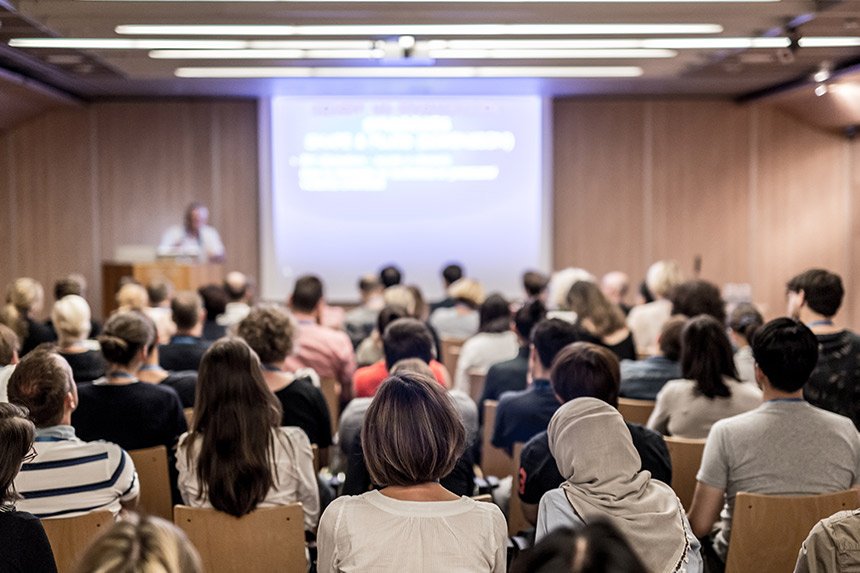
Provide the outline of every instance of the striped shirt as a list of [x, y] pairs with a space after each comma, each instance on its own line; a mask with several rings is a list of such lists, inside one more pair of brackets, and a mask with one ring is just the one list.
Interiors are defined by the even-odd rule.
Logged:
[[85, 442], [77, 438], [72, 426], [59, 425], [37, 430], [34, 446], [37, 454], [32, 461], [23, 465], [14, 483], [16, 490], [22, 498], [16, 504], [18, 510], [31, 513], [39, 518], [66, 517], [78, 516], [94, 510], [108, 509], [115, 515], [121, 510], [121, 503], [133, 500], [139, 493], [139, 483], [132, 460], [126, 452], [113, 443], [99, 441]]

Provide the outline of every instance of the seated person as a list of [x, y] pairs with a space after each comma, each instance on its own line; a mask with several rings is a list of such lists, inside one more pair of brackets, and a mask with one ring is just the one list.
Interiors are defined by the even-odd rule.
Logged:
[[[54, 298], [55, 302], [69, 295], [76, 295], [86, 299], [87, 281], [83, 275], [77, 273], [73, 273], [57, 280], [54, 284]], [[92, 338], [96, 337], [101, 331], [101, 324], [92, 318], [90, 322], [89, 336]], [[52, 320], [50, 319], [44, 324], [51, 332], [53, 336], [52, 340], [57, 340], [57, 335], [56, 330]]]
[[362, 276], [358, 285], [361, 298], [361, 304], [345, 314], [345, 328], [355, 348], [364, 340], [370, 336], [375, 326], [379, 312], [384, 305], [382, 294], [383, 290], [381, 283], [374, 274]]
[[677, 379], [681, 377], [681, 367], [679, 361], [681, 353], [681, 334], [686, 322], [686, 318], [682, 316], [676, 316], [664, 323], [657, 341], [658, 351], [656, 355], [650, 356], [642, 360], [622, 360], [620, 364], [621, 380], [620, 396], [628, 398], [646, 400], [655, 400], [658, 393], [668, 381]]
[[171, 302], [174, 296], [174, 287], [168, 279], [158, 278], [149, 281], [145, 288], [147, 295], [148, 303], [146, 307], [142, 309], [143, 313], [153, 321], [156, 328], [158, 344], [167, 344], [176, 331], [176, 327], [172, 317]]
[[308, 368], [292, 372], [286, 369], [285, 360], [292, 350], [295, 326], [287, 312], [276, 306], [257, 306], [239, 324], [236, 332], [257, 354], [262, 364], [264, 381], [280, 403], [282, 411], [281, 426], [294, 426], [303, 430], [311, 443], [324, 450], [332, 444], [331, 421], [327, 404], [319, 387], [313, 383], [317, 374]]
[[438, 308], [431, 313], [429, 320], [430, 325], [441, 337], [455, 339], [465, 339], [479, 332], [480, 320], [478, 309], [484, 300], [484, 289], [476, 280], [464, 277], [451, 284], [447, 291], [448, 295], [454, 302], [454, 306]]
[[[555, 359], [550, 375], [550, 381], [557, 396], [565, 403], [579, 397], [591, 397], [599, 399], [614, 407], [618, 405], [619, 372], [618, 361], [614, 354], [604, 347], [588, 343], [578, 342], [563, 349]], [[538, 504], [544, 493], [558, 487], [564, 480], [550, 451], [547, 433], [542, 432], [526, 443], [522, 451], [519, 473], [519, 493], [525, 516], [531, 523], [535, 522]], [[652, 478], [671, 484], [671, 463], [668, 450], [662, 436], [637, 424], [625, 423], [641, 462], [640, 469], [650, 471]]]
[[446, 265], [441, 272], [446, 297], [441, 300], [430, 305], [430, 313], [439, 308], [451, 308], [456, 304], [455, 300], [448, 294], [449, 287], [455, 282], [464, 277], [464, 272], [462, 266], [455, 263]]
[[52, 322], [58, 336], [59, 353], [63, 356], [72, 368], [74, 380], [78, 384], [89, 382], [104, 376], [106, 365], [98, 344], [94, 341], [88, 340], [92, 323], [90, 308], [86, 300], [77, 295], [69, 295], [55, 302], [52, 312]]
[[711, 427], [716, 421], [754, 409], [761, 404], [761, 392], [758, 388], [740, 382], [735, 368], [731, 345], [722, 323], [707, 315], [700, 315], [689, 320], [682, 331], [681, 362], [683, 379], [670, 381], [658, 393], [654, 409], [648, 421], [647, 427], [666, 435], [695, 439], [705, 439]]
[[252, 298], [252, 286], [251, 282], [245, 274], [237, 271], [230, 271], [225, 277], [222, 285], [228, 298], [228, 301], [224, 313], [217, 320], [218, 324], [227, 327], [237, 324], [250, 313], [250, 302]]
[[510, 456], [515, 442], [526, 442], [538, 433], [545, 431], [550, 420], [560, 404], [549, 381], [550, 367], [558, 353], [567, 346], [582, 339], [583, 332], [574, 325], [561, 319], [546, 319], [537, 324], [532, 332], [529, 368], [531, 383], [527, 389], [503, 394], [498, 403], [492, 437], [493, 446], [506, 450]]
[[764, 323], [764, 319], [755, 306], [749, 303], [740, 303], [732, 311], [727, 320], [729, 335], [734, 350], [734, 362], [741, 382], [747, 382], [755, 384], [754, 367], [754, 360], [750, 343], [754, 334]]
[[530, 270], [523, 273], [521, 279], [527, 302], [534, 301], [539, 301], [546, 305], [548, 297], [548, 292], [547, 288], [549, 283], [549, 277], [542, 272]]
[[7, 393], [7, 386], [9, 378], [14, 370], [19, 360], [18, 352], [20, 348], [20, 344], [17, 336], [12, 329], [3, 324], [0, 324], [0, 403], [8, 402]]
[[794, 573], [805, 573], [846, 572], [854, 570], [860, 570], [860, 552], [858, 548], [857, 540], [860, 535], [860, 509], [853, 509], [839, 512], [818, 522], [812, 529], [801, 547], [795, 568]]
[[40, 518], [59, 517], [71, 517], [102, 509], [109, 510], [116, 516], [123, 507], [134, 507], [139, 491], [139, 484], [132, 460], [124, 450], [115, 444], [103, 441], [86, 442], [76, 437], [71, 421], [72, 413], [78, 405], [78, 396], [69, 365], [54, 349], [38, 348], [22, 359], [10, 379], [8, 390], [10, 402], [25, 407], [37, 428], [34, 446], [36, 456], [24, 464], [14, 482], [16, 491], [22, 498], [16, 504], [18, 510], [28, 512]]
[[548, 429], [550, 451], [566, 479], [559, 488], [547, 492], [540, 501], [536, 532], [538, 542], [548, 533], [559, 527], [580, 527], [602, 518], [615, 526], [629, 542], [649, 571], [702, 573], [703, 567], [699, 541], [694, 537], [679, 500], [669, 485], [652, 478], [649, 472], [640, 470], [641, 462], [621, 414], [606, 402], [595, 398], [583, 397], [567, 402], [554, 415]]
[[[191, 370], [170, 372], [161, 367], [159, 363], [159, 344], [153, 343], [148, 348], [148, 353], [143, 364], [139, 368], [137, 372], [137, 378], [142, 382], [150, 384], [159, 384], [174, 389], [179, 397], [183, 408], [193, 408], [196, 393], [197, 371]], [[153, 329], [157, 332], [155, 324], [151, 322]], [[143, 315], [148, 320], [152, 321], [148, 315]]]
[[640, 290], [643, 294], [643, 303], [633, 307], [627, 317], [627, 324], [633, 334], [636, 345], [637, 355], [651, 355], [657, 352], [657, 339], [662, 326], [672, 316], [672, 303], [667, 297], [674, 288], [683, 281], [683, 274], [677, 261], [671, 260], [662, 260], [654, 263], [648, 269], [645, 281]]
[[450, 472], [466, 447], [465, 428], [444, 389], [428, 377], [417, 374], [400, 374], [387, 379], [380, 388], [367, 413], [362, 430], [362, 441], [372, 481], [383, 487], [357, 496], [343, 496], [332, 502], [321, 517], [318, 538], [318, 571], [324, 573], [380, 569], [395, 571], [423, 571], [432, 563], [432, 569], [440, 571], [499, 572], [506, 571], [507, 526], [501, 510], [493, 504], [477, 502], [465, 496], [457, 496], [443, 487], [438, 480]]
[[42, 343], [55, 341], [55, 335], [51, 329], [35, 318], [42, 312], [44, 301], [44, 290], [41, 283], [31, 278], [24, 277], [17, 279], [7, 286], [5, 306], [0, 307], [0, 323], [4, 324], [15, 332], [21, 343], [20, 355], [23, 356]]
[[176, 334], [172, 336], [169, 343], [160, 345], [159, 352], [159, 362], [162, 368], [170, 371], [197, 370], [203, 355], [208, 347], [208, 343], [202, 339], [204, 312], [201, 297], [195, 292], [179, 292], [171, 302], [171, 307], [173, 320], [176, 325]]
[[22, 464], [31, 460], [35, 455], [33, 448], [35, 429], [33, 422], [29, 420], [26, 410], [12, 404], [2, 403], [0, 407], [0, 441], [3, 445], [3, 454], [0, 458], [0, 544], [0, 570], [11, 572], [25, 572], [29, 571], [51, 573], [56, 573], [57, 570], [49, 540], [39, 519], [29, 513], [16, 510], [17, 494], [13, 486], [13, 480], [20, 470]]
[[185, 504], [194, 507], [210, 507], [236, 517], [241, 517], [260, 507], [269, 507], [301, 502], [306, 530], [314, 530], [318, 521], [320, 502], [311, 446], [306, 434], [297, 427], [281, 427], [282, 414], [280, 404], [264, 381], [260, 362], [256, 355], [241, 338], [217, 340], [207, 352], [201, 364], [194, 423], [191, 430], [180, 438], [177, 455], [180, 491]]
[[205, 315], [202, 332], [202, 338], [207, 341], [211, 342], [220, 338], [227, 334], [226, 327], [218, 323], [217, 319], [226, 312], [227, 298], [226, 293], [221, 285], [212, 284], [198, 288], [198, 293], [202, 299]]
[[486, 372], [491, 365], [514, 358], [518, 354], [519, 346], [517, 335], [510, 329], [511, 313], [508, 301], [499, 294], [492, 294], [482, 303], [479, 310], [479, 332], [467, 340], [461, 348], [454, 376], [454, 389], [471, 395], [471, 385], [469, 374], [471, 370]]
[[606, 346], [621, 359], [636, 360], [636, 349], [633, 336], [626, 324], [624, 314], [618, 305], [610, 302], [595, 282], [579, 280], [574, 283], [567, 294], [567, 307], [576, 314], [576, 323], [590, 335], [590, 341]]
[[768, 323], [757, 332], [753, 340], [756, 379], [763, 391], [765, 402], [753, 411], [715, 422], [706, 443], [689, 516], [694, 533], [700, 537], [709, 535], [718, 521], [717, 531], [713, 538], [713, 550], [723, 562], [728, 553], [735, 496], [739, 491], [766, 494], [809, 495], [842, 491], [860, 486], [860, 436], [850, 419], [812, 406], [803, 399], [803, 389], [818, 360], [818, 340], [809, 328], [789, 318], [779, 318]]

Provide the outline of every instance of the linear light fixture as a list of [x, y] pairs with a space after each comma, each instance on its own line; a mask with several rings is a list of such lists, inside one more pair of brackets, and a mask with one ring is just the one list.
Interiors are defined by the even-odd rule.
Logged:
[[386, 56], [385, 49], [352, 49], [348, 50], [338, 49], [319, 49], [313, 50], [291, 49], [245, 50], [156, 50], [149, 52], [149, 57], [156, 59], [206, 59], [210, 60], [227, 59], [329, 59], [380, 59]]
[[[418, 54], [426, 53], [430, 58], [439, 59], [610, 59], [671, 58], [677, 55], [677, 51], [660, 49], [604, 50], [517, 50], [509, 49], [495, 50], [489, 49], [475, 50], [439, 49], [423, 52], [419, 45]], [[262, 50], [154, 50], [149, 53], [150, 57], [156, 59], [203, 59], [210, 60], [233, 59], [343, 59], [380, 59], [386, 57], [386, 50], [380, 48], [359, 50], [306, 50], [284, 49]]]
[[638, 39], [472, 39], [430, 40], [425, 43], [430, 50], [500, 50], [504, 49], [519, 50], [553, 50], [557, 49], [576, 50], [633, 50], [650, 49], [654, 50], [703, 49], [783, 48], [790, 46], [790, 40], [786, 38], [717, 37], [719, 38], [660, 38]]
[[670, 58], [677, 56], [677, 52], [673, 50], [659, 49], [544, 49], [527, 50], [505, 49], [462, 50], [456, 49], [437, 49], [428, 51], [429, 57], [436, 59], [637, 59]]
[[99, 38], [14, 38], [9, 41], [9, 47], [22, 48], [93, 49], [118, 49], [131, 50], [142, 49], [146, 50], [163, 49], [239, 49], [245, 47], [248, 43], [241, 40], [206, 40], [152, 39]]
[[299, 26], [279, 25], [118, 25], [114, 30], [119, 35], [210, 36], [431, 36], [542, 35], [600, 35], [717, 34], [724, 30], [719, 24], [409, 24], [395, 25], [303, 25]]
[[617, 78], [642, 76], [642, 68], [632, 66], [603, 67], [439, 67], [426, 67], [227, 67], [184, 67], [175, 69], [175, 76], [182, 78], [229, 78], [233, 79], [266, 78], [329, 77], [354, 78], [509, 78], [523, 77], [546, 78]]
[[[507, 3], [520, 2], [524, 0], [78, 0], [80, 1], [103, 2], [140, 2], [201, 3], [231, 2], [276, 3], [304, 3], [308, 2], [321, 3], [344, 3], [342, 4], [371, 2], [378, 3], [456, 3], [460, 4], [481, 3]], [[683, 3], [691, 4], [712, 3], [734, 3], [738, 4], [753, 3], [774, 3], [782, 0], [540, 0], [541, 2], [560, 3]]]
[[844, 37], [803, 37], [799, 39], [799, 46], [803, 48], [845, 47], [860, 46], [860, 36], [848, 36]]

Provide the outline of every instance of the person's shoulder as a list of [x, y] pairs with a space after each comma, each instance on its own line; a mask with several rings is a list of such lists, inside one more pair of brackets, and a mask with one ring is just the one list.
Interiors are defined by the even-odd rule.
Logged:
[[635, 440], [664, 443], [665, 441], [662, 435], [658, 432], [642, 425], [628, 422], [624, 422], [631, 434], [631, 437]]
[[814, 417], [818, 419], [823, 423], [832, 426], [836, 429], [856, 433], [856, 428], [852, 420], [845, 416], [813, 405], [808, 402], [803, 402], [807, 407], [804, 409], [807, 417]]
[[533, 393], [533, 387], [530, 387], [523, 390], [515, 390], [503, 392], [499, 397], [498, 402], [497, 409], [507, 408], [521, 404], [525, 400]]

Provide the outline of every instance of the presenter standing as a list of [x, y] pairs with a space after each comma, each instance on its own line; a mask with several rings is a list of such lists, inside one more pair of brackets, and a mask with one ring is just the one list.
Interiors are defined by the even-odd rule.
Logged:
[[202, 262], [222, 262], [224, 258], [224, 247], [219, 234], [215, 228], [207, 225], [209, 213], [207, 208], [203, 203], [193, 202], [186, 208], [184, 225], [177, 225], [170, 228], [164, 233], [158, 250], [160, 255], [184, 256], [197, 258]]

